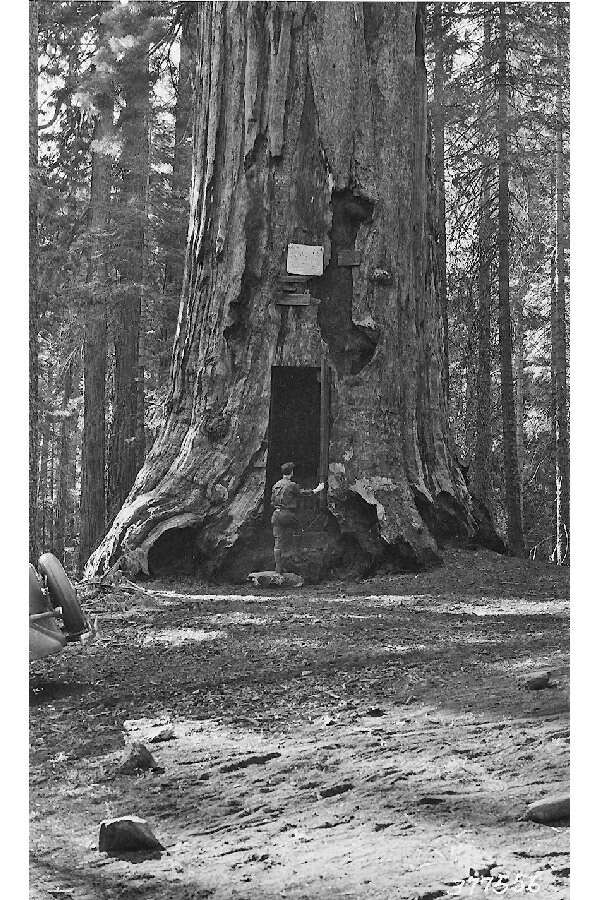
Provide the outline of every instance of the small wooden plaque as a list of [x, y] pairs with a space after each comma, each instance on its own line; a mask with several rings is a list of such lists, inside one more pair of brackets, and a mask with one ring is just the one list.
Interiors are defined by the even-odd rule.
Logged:
[[361, 265], [361, 255], [358, 251], [345, 249], [341, 249], [337, 251], [337, 265], [343, 267], [355, 267]]
[[281, 280], [279, 283], [279, 288], [283, 291], [290, 293], [296, 293], [301, 292], [303, 288], [307, 286], [308, 279], [303, 279], [300, 281], [290, 282]]
[[310, 277], [306, 275], [288, 274], [283, 274], [279, 276], [279, 279], [282, 283], [295, 285], [302, 284], [307, 284]]

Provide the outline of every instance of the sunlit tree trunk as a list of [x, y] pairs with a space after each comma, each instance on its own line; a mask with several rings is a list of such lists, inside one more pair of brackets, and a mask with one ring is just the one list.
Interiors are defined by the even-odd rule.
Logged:
[[121, 133], [123, 145], [119, 164], [121, 172], [117, 216], [119, 246], [117, 250], [118, 284], [114, 293], [113, 313], [114, 363], [114, 390], [109, 463], [109, 518], [115, 515], [128, 493], [144, 460], [144, 372], [140, 352], [140, 328], [145, 267], [144, 261], [149, 165], [148, 127], [149, 123], [149, 42], [144, 28], [146, 24], [144, 4], [138, 4], [140, 11], [132, 10], [132, 27], [137, 26], [143, 33], [135, 35], [135, 45], [125, 57], [120, 69], [125, 104], [121, 114]]
[[191, 185], [192, 157], [192, 102], [194, 69], [193, 41], [195, 36], [196, 16], [196, 3], [180, 3], [183, 10], [183, 21], [180, 42], [180, 55], [175, 112], [175, 136], [172, 181], [172, 196], [178, 215], [171, 236], [165, 271], [165, 299], [163, 311], [162, 334], [164, 349], [162, 353], [160, 369], [164, 377], [169, 369], [183, 282], [187, 231], [189, 220], [189, 201]]
[[555, 250], [556, 284], [552, 295], [554, 302], [552, 308], [552, 342], [554, 362], [554, 400], [556, 487], [556, 561], [560, 565], [568, 561], [570, 518], [569, 428], [568, 417], [566, 306], [565, 299], [565, 246], [564, 201], [564, 163], [563, 132], [564, 110], [563, 89], [565, 74], [564, 45], [564, 12], [561, 4], [556, 4], [557, 35], [557, 73], [555, 155]]

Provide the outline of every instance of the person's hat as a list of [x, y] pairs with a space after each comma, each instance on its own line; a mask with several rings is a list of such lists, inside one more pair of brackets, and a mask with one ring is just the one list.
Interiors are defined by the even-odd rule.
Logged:
[[294, 463], [292, 462], [285, 462], [281, 467], [281, 472], [285, 475], [292, 474], [294, 469]]

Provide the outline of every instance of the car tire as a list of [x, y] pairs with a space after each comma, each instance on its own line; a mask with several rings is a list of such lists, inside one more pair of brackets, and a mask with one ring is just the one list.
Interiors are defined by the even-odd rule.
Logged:
[[82, 611], [74, 589], [60, 561], [51, 553], [45, 553], [40, 558], [38, 564], [39, 571], [45, 576], [51, 602], [56, 607], [60, 606], [62, 610], [62, 617], [65, 630], [73, 636], [79, 635], [87, 631], [87, 621]]
[[36, 614], [44, 611], [49, 608], [48, 602], [44, 595], [41, 582], [37, 573], [33, 565], [29, 564], [29, 615]]

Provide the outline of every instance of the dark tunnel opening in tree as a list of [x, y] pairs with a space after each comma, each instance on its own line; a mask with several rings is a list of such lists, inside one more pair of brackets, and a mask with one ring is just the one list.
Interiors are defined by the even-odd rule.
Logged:
[[270, 508], [269, 500], [272, 486], [281, 476], [281, 466], [286, 462], [295, 462], [294, 480], [304, 487], [314, 487], [318, 482], [320, 458], [320, 409], [321, 403], [320, 370], [315, 367], [294, 367], [274, 366], [271, 371], [271, 395], [266, 482], [266, 509]]

